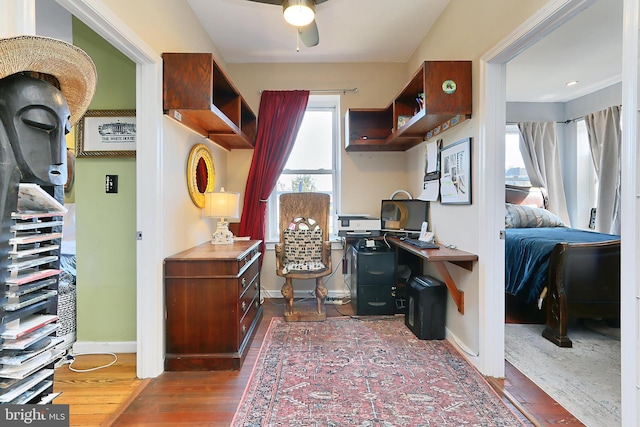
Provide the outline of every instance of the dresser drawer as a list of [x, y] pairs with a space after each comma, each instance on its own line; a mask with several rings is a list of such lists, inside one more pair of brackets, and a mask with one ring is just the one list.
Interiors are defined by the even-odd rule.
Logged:
[[249, 309], [252, 302], [259, 295], [260, 279], [259, 273], [255, 275], [248, 286], [244, 287], [243, 292], [240, 296], [239, 303], [239, 318], [243, 317]]
[[259, 271], [259, 263], [257, 259], [256, 261], [247, 268], [242, 274], [238, 280], [238, 284], [239, 288], [238, 291], [238, 295], [242, 295], [253, 283], [257, 278]]
[[253, 323], [258, 313], [260, 306], [260, 302], [257, 297], [249, 303], [246, 312], [242, 318], [240, 319], [238, 331], [238, 340], [241, 349], [243, 346], [243, 341], [253, 332], [252, 329], [254, 327]]
[[238, 260], [238, 270], [240, 270], [246, 265], [253, 261], [259, 255], [259, 251], [258, 248], [255, 248], [247, 253], [247, 254]]

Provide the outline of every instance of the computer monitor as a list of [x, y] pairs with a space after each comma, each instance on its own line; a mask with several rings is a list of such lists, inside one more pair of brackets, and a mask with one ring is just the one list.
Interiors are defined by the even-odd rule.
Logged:
[[429, 207], [429, 201], [414, 199], [396, 199], [394, 200], [382, 200], [381, 205], [381, 228], [384, 230], [395, 230], [420, 233], [423, 222], [428, 221]]

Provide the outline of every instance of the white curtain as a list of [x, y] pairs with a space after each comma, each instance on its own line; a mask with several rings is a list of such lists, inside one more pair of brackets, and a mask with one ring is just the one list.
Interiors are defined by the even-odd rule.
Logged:
[[560, 217], [570, 227], [570, 221], [567, 208], [562, 175], [562, 171], [557, 142], [554, 122], [520, 122], [518, 126], [520, 133], [520, 149], [530, 181], [532, 185], [546, 188], [549, 198], [548, 210]]
[[596, 208], [596, 231], [605, 233], [620, 234], [620, 198], [621, 164], [620, 154], [621, 144], [620, 106], [615, 106], [584, 116], [588, 134], [593, 162], [599, 182], [598, 191], [598, 200]]

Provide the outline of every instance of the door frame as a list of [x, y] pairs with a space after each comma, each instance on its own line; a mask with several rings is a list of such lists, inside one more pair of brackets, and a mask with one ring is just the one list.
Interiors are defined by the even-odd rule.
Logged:
[[162, 266], [163, 262], [163, 212], [164, 198], [162, 172], [163, 154], [162, 79], [162, 58], [141, 39], [117, 16], [99, 0], [56, 0], [59, 4], [130, 59], [136, 64], [136, 102], [138, 139], [145, 142], [136, 148], [136, 234], [141, 234], [142, 238], [130, 237], [137, 240], [136, 259], [136, 320], [137, 378], [157, 378], [164, 370], [164, 303]]

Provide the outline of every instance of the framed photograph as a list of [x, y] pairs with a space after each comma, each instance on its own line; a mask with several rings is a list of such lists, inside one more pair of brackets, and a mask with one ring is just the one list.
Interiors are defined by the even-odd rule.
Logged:
[[89, 110], [83, 116], [78, 123], [76, 131], [76, 157], [136, 157], [136, 121], [135, 110]]
[[447, 146], [441, 149], [440, 154], [441, 162], [440, 195], [442, 204], [471, 204], [471, 138], [467, 138]]

